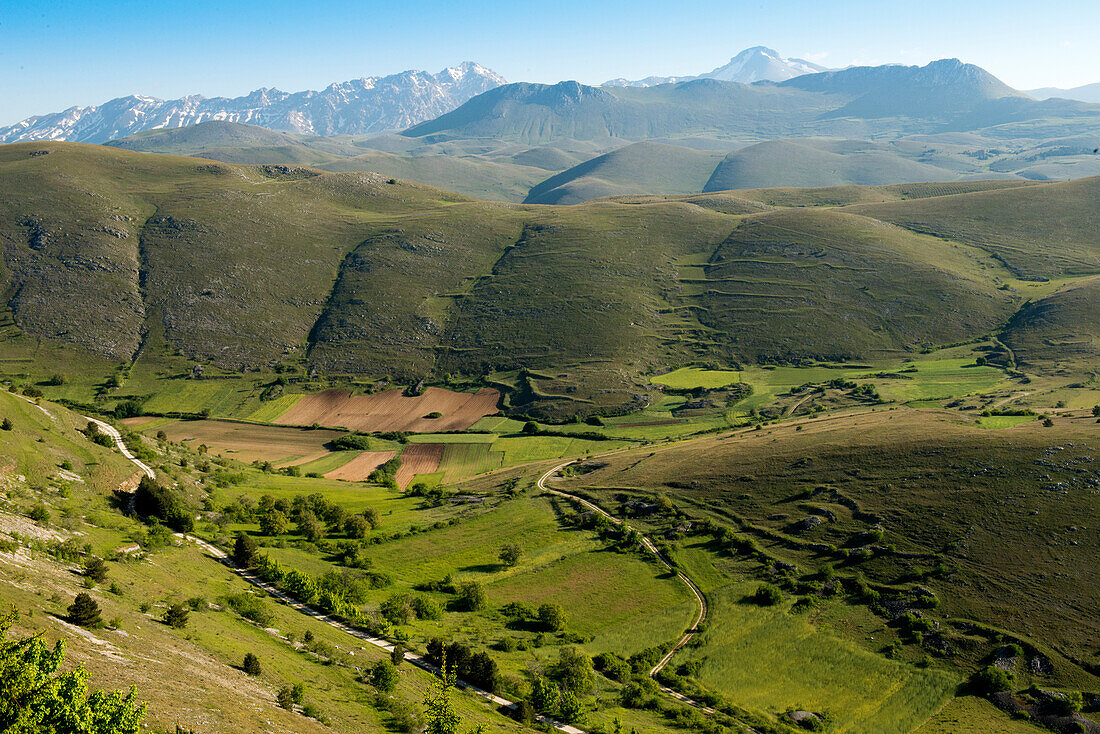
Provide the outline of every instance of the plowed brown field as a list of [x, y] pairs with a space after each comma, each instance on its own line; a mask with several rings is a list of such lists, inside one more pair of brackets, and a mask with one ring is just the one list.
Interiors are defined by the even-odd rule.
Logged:
[[347, 463], [325, 474], [324, 477], [330, 479], [338, 479], [350, 481], [365, 481], [373, 470], [396, 455], [396, 451], [365, 451]]
[[[193, 448], [206, 443], [211, 453], [249, 463], [255, 460], [269, 461], [278, 466], [303, 464], [330, 454], [325, 444], [345, 434], [337, 431], [319, 430], [249, 424], [211, 420], [182, 420], [165, 425], [161, 428], [170, 441], [184, 443]], [[123, 423], [140, 429], [141, 425], [128, 420]]]
[[411, 443], [406, 445], [401, 455], [401, 466], [396, 475], [395, 479], [399, 487], [405, 488], [417, 474], [437, 472], [444, 452], [444, 444]]
[[[483, 389], [476, 393], [464, 393], [429, 387], [418, 397], [405, 397], [399, 388], [371, 395], [352, 395], [349, 391], [331, 390], [301, 398], [292, 408], [273, 422], [283, 425], [309, 426], [315, 423], [328, 426], [340, 426], [362, 432], [389, 431], [428, 432], [467, 429], [483, 417], [497, 412], [498, 391], [490, 388]], [[441, 418], [431, 419], [423, 417], [432, 412], [441, 412]]]

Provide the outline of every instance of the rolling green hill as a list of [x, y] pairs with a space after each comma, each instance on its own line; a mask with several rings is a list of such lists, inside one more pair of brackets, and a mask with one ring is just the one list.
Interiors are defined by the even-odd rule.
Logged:
[[[515, 404], [540, 404], [564, 413], [624, 410], [644, 399], [647, 372], [697, 360], [742, 361], [898, 354], [990, 334], [1009, 320], [1026, 299], [1050, 295], [1052, 288], [1026, 280], [1034, 270], [1075, 278], [1100, 273], [1093, 225], [1098, 178], [1057, 184], [986, 182], [804, 190], [764, 190], [598, 201], [570, 207], [523, 206], [479, 201], [434, 188], [366, 173], [334, 173], [283, 165], [243, 166], [74, 144], [38, 143], [0, 147], [0, 230], [5, 255], [0, 280], [11, 316], [1, 325], [7, 350], [23, 359], [42, 347], [69, 346], [97, 359], [155, 365], [158, 374], [188, 373], [196, 362], [220, 369], [253, 369], [285, 361], [326, 372], [412, 379], [450, 374], [478, 380], [495, 371], [521, 369], [549, 371], [538, 389], [519, 387]], [[867, 201], [839, 212], [819, 208]]]
[[1093, 278], [1068, 286], [1049, 295], [1026, 304], [1010, 321], [1002, 338], [1014, 351], [1017, 361], [1027, 366], [1067, 364], [1091, 371], [1100, 363], [1100, 279]]
[[547, 179], [530, 189], [524, 203], [551, 204], [573, 204], [605, 196], [628, 194], [670, 194], [701, 192], [721, 157], [720, 153], [654, 143], [636, 143], [584, 162]]
[[820, 187], [844, 185], [878, 185], [904, 182], [948, 181], [956, 177], [955, 171], [902, 157], [894, 146], [868, 142], [842, 141], [780, 140], [757, 144], [729, 154], [720, 162], [703, 189], [707, 191], [785, 186], [790, 187]]

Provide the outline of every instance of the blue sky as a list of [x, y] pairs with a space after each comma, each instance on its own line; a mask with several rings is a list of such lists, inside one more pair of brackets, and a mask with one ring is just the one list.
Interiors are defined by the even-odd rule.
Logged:
[[331, 82], [419, 67], [433, 72], [464, 60], [476, 60], [514, 81], [552, 82], [567, 78], [595, 84], [614, 77], [701, 73], [715, 67], [746, 46], [764, 45], [831, 66], [896, 62], [923, 64], [935, 58], [956, 57], [983, 66], [1013, 87], [1073, 86], [1100, 81], [1100, 17], [1093, 2], [1082, 0], [1029, 1], [911, 0], [903, 2], [825, 0], [713, 1], [591, 0], [458, 2], [355, 2], [209, 1], [175, 2], [0, 0], [0, 125], [78, 104], [95, 104], [133, 92], [168, 98], [190, 93], [236, 96], [262, 86], [294, 91], [322, 87]]

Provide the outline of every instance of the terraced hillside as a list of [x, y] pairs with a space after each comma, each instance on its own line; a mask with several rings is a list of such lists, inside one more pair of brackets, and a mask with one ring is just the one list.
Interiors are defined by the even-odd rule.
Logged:
[[[1100, 272], [1094, 202], [1100, 179], [1023, 186], [1021, 182], [914, 184], [873, 188], [745, 191], [676, 197], [641, 197], [564, 207], [495, 204], [367, 173], [329, 173], [293, 166], [240, 166], [73, 144], [17, 144], [0, 148], [0, 228], [5, 262], [0, 277], [11, 318], [2, 327], [8, 353], [21, 358], [60, 346], [82, 350], [85, 360], [142, 364], [159, 379], [203, 370], [251, 369], [285, 363], [327, 373], [388, 377], [407, 382], [447, 376], [477, 382], [500, 370], [539, 370], [539, 386], [519, 380], [508, 405], [549, 405], [566, 414], [624, 410], [643, 401], [648, 372], [696, 361], [743, 362], [908, 354], [931, 345], [968, 340], [1000, 330], [1024, 304]], [[819, 209], [856, 203], [840, 212]]]

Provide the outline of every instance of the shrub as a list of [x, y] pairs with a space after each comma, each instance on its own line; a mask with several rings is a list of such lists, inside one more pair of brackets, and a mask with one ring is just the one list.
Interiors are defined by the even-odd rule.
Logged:
[[353, 539], [361, 539], [366, 538], [372, 527], [365, 516], [359, 515], [354, 515], [347, 518], [344, 522], [343, 528], [346, 536]]
[[225, 604], [242, 617], [264, 627], [270, 624], [275, 615], [267, 607], [261, 598], [247, 592], [241, 592], [224, 597]]
[[458, 591], [458, 600], [462, 608], [468, 611], [477, 611], [483, 609], [487, 602], [487, 597], [484, 589], [482, 585], [475, 581], [462, 583]]
[[752, 600], [756, 603], [762, 606], [773, 606], [782, 602], [783, 598], [783, 593], [778, 587], [772, 584], [765, 583], [761, 585], [753, 595]]
[[378, 661], [371, 667], [369, 677], [370, 683], [381, 692], [386, 693], [392, 692], [395, 689], [399, 679], [397, 669], [391, 661], [383, 659]]
[[510, 543], [503, 546], [499, 552], [498, 556], [502, 563], [509, 567], [513, 567], [517, 565], [522, 555], [522, 550], [518, 544]]
[[538, 610], [538, 618], [540, 622], [547, 630], [556, 632], [565, 629], [567, 623], [567, 619], [564, 610], [559, 604], [553, 603], [543, 603]]
[[262, 667], [258, 657], [250, 652], [245, 654], [243, 661], [242, 668], [245, 673], [251, 676], [259, 676], [262, 672]]
[[11, 431], [14, 429], [14, 425], [9, 417], [5, 417], [0, 423], [0, 429], [7, 431]]
[[166, 488], [147, 476], [143, 476], [135, 493], [134, 503], [135, 509], [139, 514], [156, 518], [180, 532], [191, 532], [194, 524], [193, 517], [180, 492]]
[[34, 506], [28, 513], [28, 517], [36, 522], [43, 524], [47, 523], [50, 518], [50, 513], [44, 504], [40, 503]]
[[1014, 675], [993, 665], [989, 666], [971, 676], [970, 682], [975, 691], [983, 695], [1010, 690], [1014, 682]]

